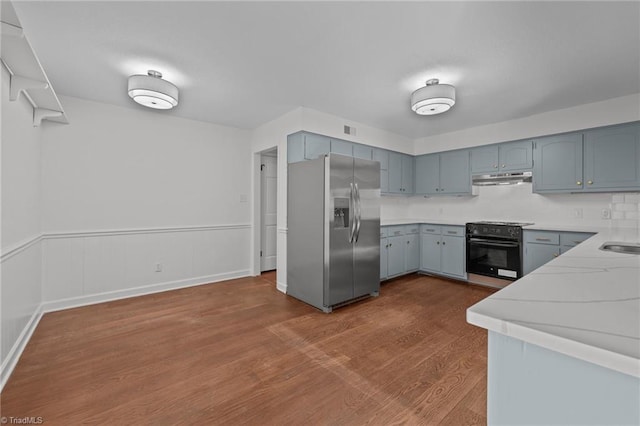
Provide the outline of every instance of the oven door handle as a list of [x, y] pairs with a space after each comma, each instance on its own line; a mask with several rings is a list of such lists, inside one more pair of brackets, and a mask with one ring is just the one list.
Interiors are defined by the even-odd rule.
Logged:
[[490, 240], [473, 238], [469, 238], [469, 243], [479, 243], [481, 244], [494, 246], [501, 247], [505, 247], [516, 248], [520, 246], [520, 244], [513, 242], [499, 242], [494, 240]]

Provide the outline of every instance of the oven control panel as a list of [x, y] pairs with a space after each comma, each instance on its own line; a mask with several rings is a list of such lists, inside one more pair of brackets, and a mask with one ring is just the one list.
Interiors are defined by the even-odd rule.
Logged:
[[466, 226], [467, 236], [472, 237], [491, 237], [503, 239], [517, 240], [521, 239], [522, 229], [520, 226], [501, 224], [475, 223], [468, 223]]

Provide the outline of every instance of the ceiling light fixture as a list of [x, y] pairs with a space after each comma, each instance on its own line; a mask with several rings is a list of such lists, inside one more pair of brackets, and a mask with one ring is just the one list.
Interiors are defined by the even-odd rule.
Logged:
[[178, 105], [179, 89], [169, 81], [162, 79], [162, 75], [159, 71], [149, 70], [147, 75], [133, 75], [128, 78], [128, 94], [134, 101], [144, 106], [156, 109], [170, 109]]
[[431, 79], [427, 81], [425, 86], [413, 92], [411, 98], [411, 107], [413, 111], [420, 115], [433, 115], [442, 113], [448, 111], [455, 103], [455, 86], [444, 84], [439, 84], [439, 79]]

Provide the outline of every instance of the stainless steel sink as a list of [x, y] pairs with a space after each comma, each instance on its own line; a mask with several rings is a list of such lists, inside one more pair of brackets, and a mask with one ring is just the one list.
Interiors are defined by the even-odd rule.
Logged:
[[609, 251], [619, 253], [640, 255], [640, 244], [636, 243], [614, 242], [607, 242], [598, 248], [604, 251]]

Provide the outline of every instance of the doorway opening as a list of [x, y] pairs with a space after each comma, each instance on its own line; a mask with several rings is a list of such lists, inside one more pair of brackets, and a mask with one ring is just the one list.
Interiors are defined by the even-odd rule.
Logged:
[[278, 177], [277, 173], [278, 153], [277, 147], [260, 153], [260, 263], [260, 273], [268, 271], [275, 271], [277, 267], [277, 187]]

